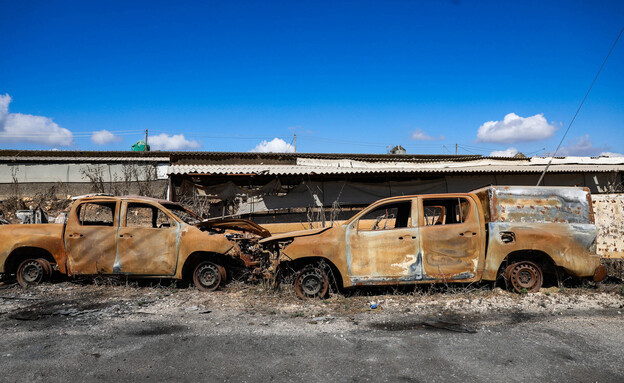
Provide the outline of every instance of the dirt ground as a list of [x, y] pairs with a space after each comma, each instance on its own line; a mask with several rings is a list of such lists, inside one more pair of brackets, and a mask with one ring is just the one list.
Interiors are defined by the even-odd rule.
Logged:
[[0, 351], [1, 381], [13, 382], [110, 381], [335, 381], [339, 382], [382, 381], [511, 381], [624, 382], [624, 354], [621, 350], [624, 339], [624, 301], [622, 285], [616, 284], [561, 289], [552, 288], [533, 294], [520, 295], [485, 287], [478, 289], [445, 288], [435, 291], [360, 290], [347, 296], [334, 293], [329, 299], [300, 301], [287, 289], [276, 292], [235, 282], [215, 293], [205, 293], [192, 288], [154, 282], [128, 283], [97, 279], [50, 283], [27, 289], [11, 284], [0, 285]]

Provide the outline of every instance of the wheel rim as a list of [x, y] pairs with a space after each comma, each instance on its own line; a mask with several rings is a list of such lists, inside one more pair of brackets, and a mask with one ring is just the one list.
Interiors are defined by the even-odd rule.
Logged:
[[19, 283], [23, 286], [38, 284], [43, 278], [44, 272], [44, 268], [42, 264], [36, 260], [32, 259], [24, 262], [20, 265], [17, 275]]
[[204, 290], [210, 291], [214, 290], [218, 288], [221, 282], [222, 278], [222, 274], [218, 266], [210, 262], [206, 262], [199, 265], [195, 271], [194, 276], [194, 281], [197, 287]]
[[328, 288], [328, 279], [325, 273], [317, 269], [307, 269], [299, 273], [295, 280], [295, 291], [298, 297], [302, 299], [307, 298], [322, 297], [326, 295]]
[[520, 262], [515, 264], [511, 269], [509, 274], [512, 286], [518, 292], [522, 292], [524, 288], [528, 292], [536, 292], [541, 288], [543, 277], [540, 269], [536, 264], [526, 261], [528, 262]]

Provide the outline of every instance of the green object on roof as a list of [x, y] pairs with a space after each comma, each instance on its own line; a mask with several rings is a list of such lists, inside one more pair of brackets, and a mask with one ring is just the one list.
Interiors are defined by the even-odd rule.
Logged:
[[144, 140], [139, 140], [138, 142], [133, 145], [132, 146], [132, 151], [150, 151], [150, 146], [143, 141]]

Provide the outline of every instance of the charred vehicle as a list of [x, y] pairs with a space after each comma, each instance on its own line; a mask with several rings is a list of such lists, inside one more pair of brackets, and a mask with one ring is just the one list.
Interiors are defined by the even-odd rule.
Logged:
[[588, 188], [560, 187], [536, 187], [498, 186], [484, 188], [468, 193], [422, 195], [394, 197], [377, 201], [344, 223], [333, 227], [287, 233], [269, 237], [260, 241], [270, 254], [273, 272], [292, 274], [295, 291], [300, 298], [326, 296], [332, 275], [338, 285], [346, 288], [367, 285], [390, 285], [447, 282], [465, 282], [494, 281], [502, 277], [509, 287], [519, 292], [536, 292], [542, 285], [545, 274], [559, 276], [565, 273], [574, 277], [593, 277], [597, 282], [607, 275], [596, 252], [596, 228], [592, 211], [591, 197]]
[[70, 276], [85, 275], [117, 275], [121, 276], [182, 279], [191, 281], [201, 290], [215, 290], [226, 281], [229, 271], [239, 268], [251, 270], [261, 267], [260, 252], [257, 243], [260, 238], [269, 236], [269, 231], [247, 220], [232, 220], [206, 221], [178, 204], [167, 201], [140, 197], [89, 196], [75, 199], [64, 223], [19, 225], [0, 225], [0, 272], [4, 275], [15, 275], [19, 283], [24, 286], [36, 284], [50, 277], [54, 270]]

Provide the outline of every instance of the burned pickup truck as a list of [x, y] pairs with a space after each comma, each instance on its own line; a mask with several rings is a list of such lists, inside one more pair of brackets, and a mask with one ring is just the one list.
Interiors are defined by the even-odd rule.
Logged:
[[257, 244], [259, 239], [270, 235], [267, 230], [248, 220], [203, 221], [198, 215], [178, 204], [167, 201], [141, 197], [117, 197], [100, 195], [77, 198], [71, 206], [65, 223], [18, 225], [0, 225], [0, 273], [4, 275], [15, 275], [19, 283], [25, 286], [39, 283], [52, 275], [54, 270], [70, 276], [85, 275], [115, 275], [120, 276], [181, 279], [191, 281], [201, 290], [215, 290], [225, 282], [230, 271], [239, 267], [249, 270], [261, 267], [261, 253]]
[[377, 201], [344, 223], [337, 226], [282, 234], [265, 238], [259, 242], [271, 253], [273, 273], [291, 273], [296, 294], [300, 297], [321, 297], [326, 295], [332, 275], [338, 285], [346, 288], [367, 285], [392, 285], [426, 283], [495, 281], [503, 278], [509, 287], [519, 292], [535, 292], [541, 288], [545, 274], [556, 275], [566, 274], [575, 277], [591, 277], [598, 282], [607, 275], [596, 252], [596, 231], [589, 190], [585, 188], [563, 187], [536, 187], [498, 186], [483, 188], [469, 193], [437, 194], [394, 197]]

